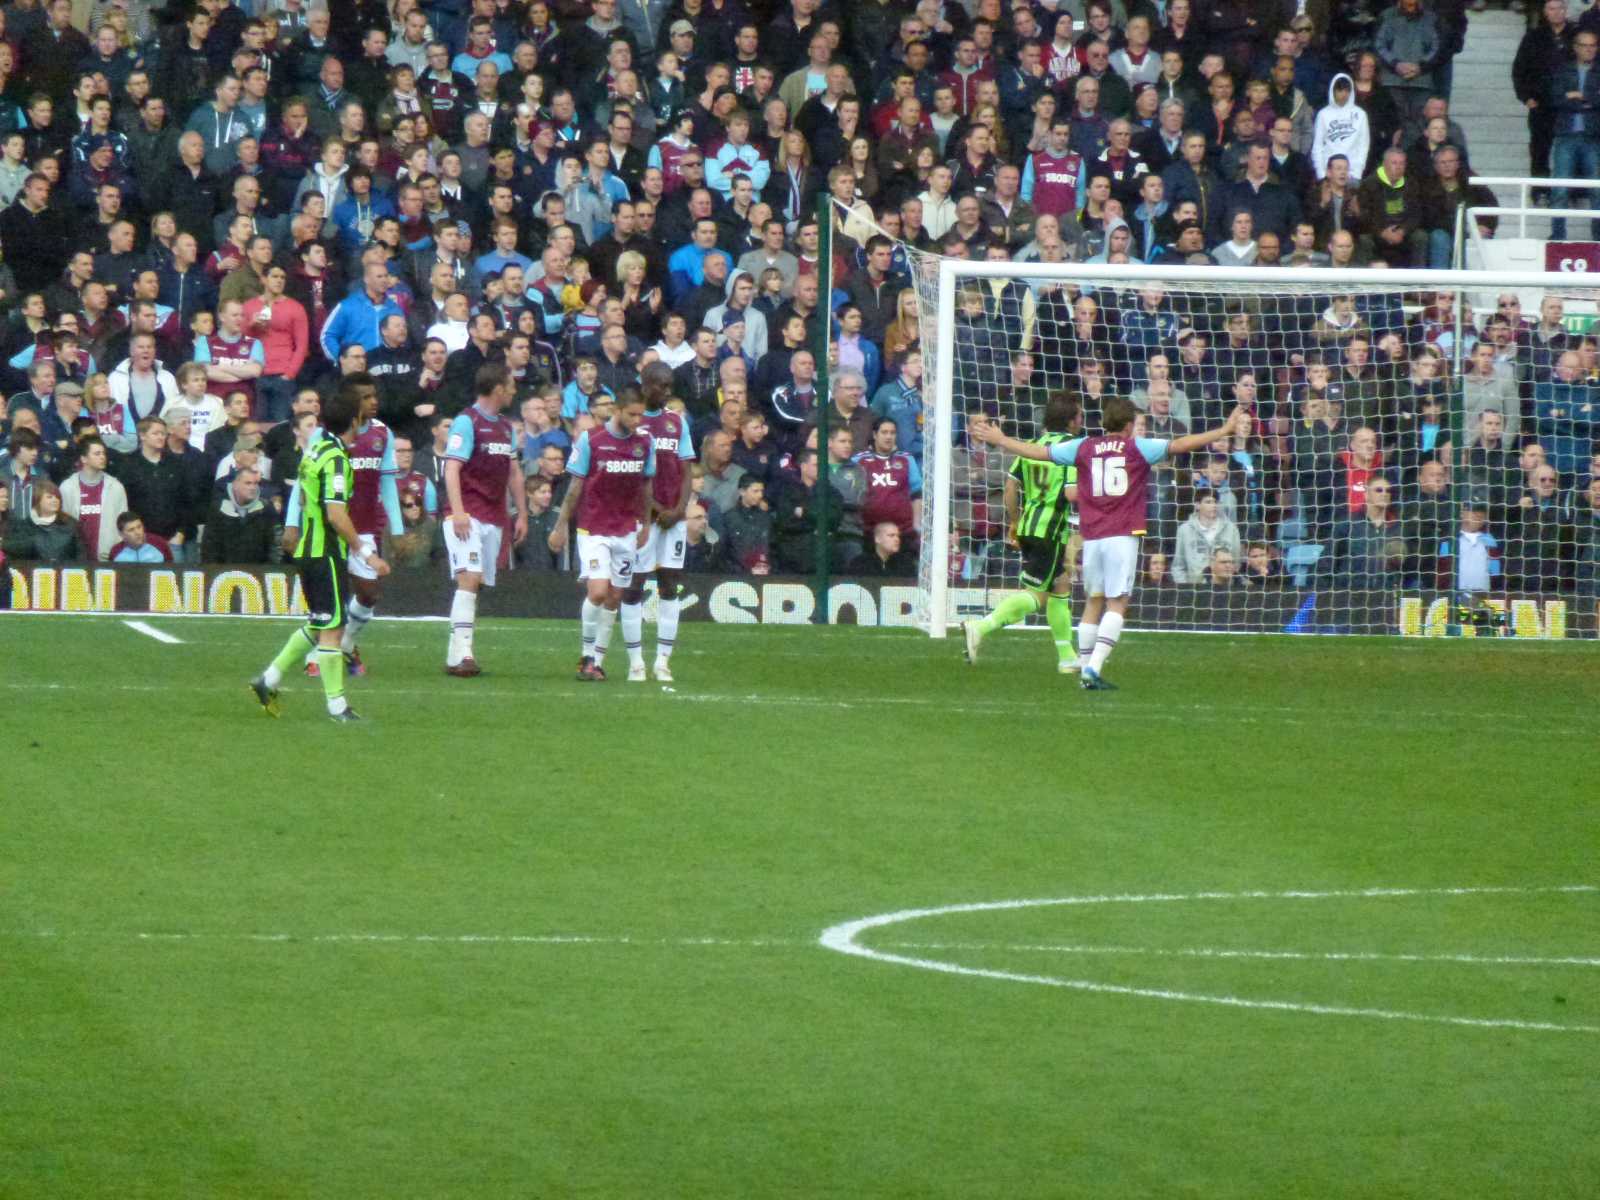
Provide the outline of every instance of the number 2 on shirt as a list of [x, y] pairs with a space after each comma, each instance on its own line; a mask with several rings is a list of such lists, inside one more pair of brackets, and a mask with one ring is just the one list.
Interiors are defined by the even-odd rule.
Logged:
[[1115, 497], [1125, 495], [1128, 490], [1128, 476], [1125, 464], [1125, 458], [1121, 456], [1092, 459], [1092, 490], [1095, 495]]

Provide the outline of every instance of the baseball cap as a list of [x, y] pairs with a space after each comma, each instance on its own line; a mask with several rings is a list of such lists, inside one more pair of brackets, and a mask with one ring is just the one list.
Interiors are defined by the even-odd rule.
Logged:
[[743, 325], [747, 322], [743, 311], [730, 308], [725, 311], [720, 325], [724, 329], [734, 325]]
[[687, 33], [692, 35], [696, 33], [695, 26], [689, 21], [685, 19], [680, 19], [673, 22], [669, 29], [669, 36], [677, 36], [682, 33]]

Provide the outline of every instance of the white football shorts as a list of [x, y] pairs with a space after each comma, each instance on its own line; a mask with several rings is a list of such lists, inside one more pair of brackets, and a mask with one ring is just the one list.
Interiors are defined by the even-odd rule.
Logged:
[[454, 524], [447, 516], [444, 520], [444, 539], [452, 575], [464, 571], [480, 573], [485, 586], [495, 586], [497, 566], [503, 531], [499, 526], [481, 522], [476, 518], [471, 518], [471, 527], [465, 539], [456, 536]]
[[351, 576], [367, 580], [375, 580], [379, 577], [375, 571], [365, 563], [365, 558], [377, 552], [377, 540], [374, 534], [359, 534], [357, 543], [349, 550], [347, 561], [348, 572]]
[[1137, 572], [1139, 553], [1139, 538], [1129, 535], [1086, 540], [1083, 547], [1083, 574], [1085, 595], [1114, 598], [1131, 595]]
[[667, 530], [652, 522], [647, 543], [635, 552], [635, 572], [640, 575], [648, 574], [659, 568], [682, 569], [686, 558], [687, 542], [687, 523], [684, 519]]
[[579, 579], [607, 578], [614, 587], [625, 588], [632, 586], [635, 569], [635, 558], [639, 551], [636, 534], [614, 536], [589, 534], [579, 530], [577, 536], [577, 547], [579, 563]]

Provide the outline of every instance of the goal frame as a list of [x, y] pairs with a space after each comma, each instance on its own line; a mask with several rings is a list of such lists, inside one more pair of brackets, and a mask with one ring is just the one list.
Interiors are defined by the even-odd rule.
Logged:
[[941, 257], [938, 262], [935, 371], [931, 424], [935, 434], [925, 450], [932, 513], [926, 552], [931, 556], [923, 619], [929, 637], [946, 638], [951, 627], [949, 596], [949, 537], [951, 528], [953, 444], [949, 435], [953, 422], [956, 351], [955, 341], [957, 288], [961, 280], [995, 278], [1073, 282], [1157, 283], [1173, 288], [1210, 284], [1255, 285], [1264, 293], [1275, 291], [1278, 284], [1317, 288], [1332, 284], [1344, 288], [1368, 284], [1386, 291], [1448, 291], [1456, 293], [1453, 371], [1460, 374], [1463, 295], [1510, 290], [1585, 293], [1600, 306], [1600, 280], [1588, 287], [1581, 273], [1351, 268], [1332, 272], [1329, 268], [1177, 266], [978, 261]]

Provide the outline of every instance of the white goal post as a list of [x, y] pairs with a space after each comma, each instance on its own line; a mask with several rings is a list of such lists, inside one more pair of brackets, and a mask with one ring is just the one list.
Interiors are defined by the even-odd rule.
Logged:
[[[1547, 386], [1555, 360], [1528, 346], [1544, 299], [1560, 298], [1572, 351], [1584, 350], [1585, 380], [1600, 400], [1600, 370], [1587, 334], [1600, 292], [1570, 274], [1362, 269], [1156, 266], [1096, 263], [973, 261], [908, 251], [922, 330], [925, 503], [920, 555], [919, 623], [935, 638], [1016, 588], [1016, 556], [1003, 545], [990, 462], [982, 531], [959, 490], [973, 490], [974, 452], [963, 436], [966, 413], [984, 408], [1017, 436], [1036, 435], [1042, 397], [1056, 391], [1086, 392], [1079, 368], [1092, 365], [1103, 395], [1126, 394], [1148, 413], [1151, 393], [1168, 395], [1185, 370], [1222, 372], [1209, 403], [1195, 405], [1193, 418], [1233, 399], [1229, 375], [1270, 373], [1271, 402], [1260, 405], [1259, 452], [1279, 497], [1253, 516], [1246, 535], [1252, 556], [1271, 557], [1276, 597], [1253, 614], [1249, 599], [1222, 584], [1193, 601], [1181, 579], [1168, 599], [1172, 620], [1135, 612], [1135, 625], [1225, 631], [1416, 632], [1416, 614], [1438, 623], [1437, 597], [1450, 596], [1452, 632], [1458, 619], [1459, 550], [1475, 555], [1479, 539], [1459, 540], [1461, 528], [1430, 526], [1420, 534], [1424, 566], [1416, 567], [1417, 545], [1379, 547], [1372, 572], [1334, 574], [1336, 534], [1345, 558], [1362, 509], [1342, 506], [1359, 492], [1338, 492], [1330, 513], [1314, 508], [1322, 493], [1283, 465], [1305, 403], [1311, 367], [1340, 370], [1347, 342], [1339, 323], [1356, 311], [1375, 359], [1382, 342], [1387, 394], [1372, 403], [1394, 409], [1382, 446], [1390, 473], [1403, 468], [1408, 495], [1438, 473], [1417, 468], [1429, 456], [1446, 467], [1450, 507], [1488, 495], [1496, 579], [1482, 598], [1503, 611], [1522, 593], [1556, 602], [1564, 631], [1566, 606], [1594, 617], [1592, 533], [1579, 489], [1590, 472], [1589, 442], [1600, 434], [1593, 411], [1552, 405]], [[1514, 345], [1501, 347], [1493, 370], [1504, 373], [1505, 418], [1518, 431], [1503, 444], [1511, 452], [1559, 431], [1561, 518], [1533, 528], [1519, 490], [1532, 476], [1496, 476], [1485, 487], [1466, 456], [1484, 404], [1462, 379], [1480, 334], [1491, 334], [1503, 313]], [[1172, 492], [1184, 513], [1164, 512], [1163, 584], [1173, 585], [1170, 546], [1174, 519], [1183, 520], [1191, 493], [1210, 491], [1202, 485]], [[1136, 343], [1125, 315], [1159, 292]], [[1358, 415], [1325, 433], [1341, 440], [1375, 418]], [[1418, 408], [1436, 390], [1445, 412], [1444, 435], [1429, 408]], [[1099, 319], [1064, 326], [1087, 297]], [[1167, 358], [1168, 380], [1145, 375], [1157, 355]], [[1099, 406], [1085, 396], [1086, 426], [1093, 433]], [[1186, 353], [1211, 355], [1209, 362], [1187, 362]], [[1024, 334], [1013, 317], [1026, 308]], [[1481, 562], [1466, 567], [1476, 581]]]

